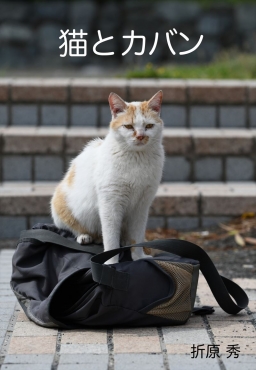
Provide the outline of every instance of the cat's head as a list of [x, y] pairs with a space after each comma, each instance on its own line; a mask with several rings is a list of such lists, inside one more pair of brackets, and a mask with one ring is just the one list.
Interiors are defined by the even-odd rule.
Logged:
[[114, 134], [117, 140], [123, 143], [129, 148], [133, 150], [142, 150], [146, 147], [155, 142], [161, 140], [161, 136], [163, 127], [163, 122], [160, 117], [160, 113], [163, 94], [161, 90], [148, 101], [127, 103], [115, 93], [110, 93], [109, 98], [109, 103], [112, 116], [112, 119], [110, 123], [110, 128]]

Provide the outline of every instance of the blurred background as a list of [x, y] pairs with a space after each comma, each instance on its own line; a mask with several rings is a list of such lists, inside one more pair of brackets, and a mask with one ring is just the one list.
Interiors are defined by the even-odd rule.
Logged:
[[[212, 0], [191, 1], [187, 0], [171, 1], [144, 0], [140, 1], [127, 0], [123, 1], [90, 0], [58, 1], [31, 1], [23, 0], [15, 1], [0, 1], [0, 76], [80, 76], [157, 77], [192, 78], [256, 78], [256, 1], [226, 0], [219, 2]], [[59, 39], [61, 30], [82, 30], [89, 34], [84, 37], [87, 41], [87, 55], [83, 57], [59, 57], [63, 50], [58, 50], [63, 41]], [[131, 30], [135, 30], [135, 35], [142, 35], [146, 37], [146, 48], [143, 56], [133, 54], [141, 51], [141, 40], [136, 39], [129, 53], [124, 56], [121, 55], [128, 47], [130, 40], [122, 37], [131, 34]], [[115, 38], [99, 45], [98, 51], [115, 53], [110, 56], [98, 56], [93, 53], [93, 46], [98, 40], [97, 30], [100, 30], [103, 38], [112, 36]], [[167, 45], [166, 32], [173, 28], [187, 36], [188, 42], [178, 34], [170, 39], [176, 55], [172, 54]], [[179, 56], [179, 52], [191, 49], [198, 42], [201, 33], [204, 37], [202, 44], [192, 53]], [[153, 46], [156, 32], [160, 33], [158, 43], [153, 55], [148, 54]]]

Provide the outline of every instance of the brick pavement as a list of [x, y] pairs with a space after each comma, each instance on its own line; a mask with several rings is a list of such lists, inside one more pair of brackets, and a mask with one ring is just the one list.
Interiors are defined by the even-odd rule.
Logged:
[[[254, 370], [256, 361], [256, 279], [233, 279], [246, 290], [251, 300], [248, 308], [236, 316], [227, 315], [218, 307], [203, 277], [200, 277], [197, 299], [197, 303], [217, 306], [214, 315], [192, 317], [186, 325], [174, 327], [150, 328], [135, 328], [107, 330], [59, 330], [42, 328], [29, 321], [21, 309], [9, 286], [11, 271], [11, 260], [14, 250], [0, 250], [0, 370], [56, 370], [78, 370], [83, 369], [92, 370], [132, 370], [136, 369], [159, 370], [198, 369], [205, 368], [215, 370], [234, 370], [242, 368], [249, 370]], [[207, 349], [213, 348], [212, 345], [219, 345], [220, 357], [213, 358], [207, 357]], [[239, 358], [229, 357], [228, 345], [239, 345]], [[191, 357], [192, 345], [202, 345], [198, 348], [203, 350], [196, 359]]]

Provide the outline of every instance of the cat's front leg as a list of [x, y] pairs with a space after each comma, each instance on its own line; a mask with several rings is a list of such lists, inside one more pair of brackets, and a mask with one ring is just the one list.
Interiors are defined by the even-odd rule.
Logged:
[[[124, 226], [124, 238], [122, 244], [128, 245], [142, 243], [145, 241], [145, 234], [149, 208], [147, 204], [146, 206], [142, 204], [136, 209], [128, 216]], [[137, 260], [143, 258], [147, 258], [152, 257], [144, 253], [143, 248], [133, 248], [131, 253], [133, 260]]]
[[[117, 192], [113, 192], [106, 191], [101, 193], [99, 197], [99, 210], [102, 229], [103, 241], [104, 247], [104, 251], [112, 250], [120, 247], [120, 241], [121, 227], [123, 218], [124, 210], [127, 206], [123, 196], [117, 196]], [[116, 255], [107, 261], [106, 264], [118, 263], [119, 259], [119, 255]]]

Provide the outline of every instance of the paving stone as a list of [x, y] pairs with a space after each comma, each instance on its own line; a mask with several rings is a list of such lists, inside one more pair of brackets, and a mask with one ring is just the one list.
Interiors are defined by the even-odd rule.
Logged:
[[228, 346], [237, 344], [240, 348], [240, 351], [239, 356], [243, 354], [251, 355], [255, 355], [255, 350], [256, 342], [255, 337], [233, 337], [221, 337], [215, 336], [215, 343], [220, 346], [220, 353], [225, 354], [225, 357], [226, 356], [230, 355], [227, 352]]
[[62, 344], [61, 347], [60, 353], [63, 354], [75, 354], [75, 353], [79, 354], [88, 353], [101, 354], [108, 353], [108, 349], [107, 344], [85, 344], [76, 343], [72, 344]]
[[27, 156], [13, 155], [11, 156], [7, 155], [3, 157], [3, 180], [6, 181], [26, 181], [31, 180], [31, 172], [32, 160], [31, 156]]
[[21, 311], [21, 313], [20, 311], [17, 317], [17, 322], [30, 322], [30, 320], [26, 315], [25, 313]]
[[47, 126], [66, 126], [67, 124], [67, 107], [63, 105], [43, 105], [41, 109], [42, 119], [42, 120], [41, 124]]
[[62, 344], [106, 344], [107, 342], [107, 334], [106, 330], [88, 330], [84, 329], [86, 330], [75, 330], [63, 331], [62, 338]]
[[4, 337], [1, 337], [0, 335], [0, 347], [1, 347], [4, 341]]
[[4, 338], [6, 333], [6, 329], [1, 329], [0, 327], [0, 338]]
[[[13, 296], [13, 293], [11, 289], [10, 288], [5, 290], [0, 290], [0, 297], [3, 296], [11, 296], [9, 295]], [[12, 269], [11, 268], [7, 270], [8, 274], [11, 273]], [[6, 271], [1, 271], [4, 272]]]
[[245, 127], [246, 112], [244, 107], [239, 107], [230, 106], [226, 107], [220, 107], [220, 127], [233, 127], [231, 128], [240, 127]]
[[60, 357], [59, 363], [62, 364], [73, 364], [71, 365], [78, 364], [84, 364], [89, 365], [91, 364], [98, 367], [98, 365], [104, 364], [106, 366], [108, 363], [108, 354], [103, 354], [83, 353], [77, 353], [75, 354], [61, 354]]
[[[71, 364], [73, 365], [67, 364], [61, 364], [58, 366], [58, 370], [84, 370], [85, 368], [85, 364]], [[101, 363], [99, 364], [97, 364], [97, 370], [106, 370], [107, 368], [107, 364]], [[95, 364], [86, 364], [86, 370], [95, 370]]]
[[73, 105], [71, 108], [71, 125], [74, 126], [97, 126], [97, 106], [93, 104], [88, 104], [90, 105]]
[[23, 126], [36, 126], [38, 117], [37, 116], [37, 107], [36, 105], [28, 104], [25, 105], [21, 104], [13, 104], [12, 107], [12, 125]]
[[10, 343], [8, 351], [8, 354], [12, 354], [16, 355], [21, 354], [52, 354], [55, 352], [56, 346], [56, 336], [41, 336], [39, 337], [34, 336], [30, 337], [12, 337]]
[[161, 352], [160, 344], [158, 334], [155, 328], [136, 328], [132, 329], [114, 329], [114, 352], [117, 353], [152, 353], [152, 352], [156, 353]]
[[18, 355], [8, 355], [5, 357], [4, 364], [51, 364], [53, 360], [53, 354], [50, 355], [46, 354], [41, 355], [33, 354], [20, 354]]
[[165, 127], [186, 127], [186, 109], [184, 106], [172, 105], [163, 105], [161, 111], [161, 116], [164, 122]]
[[26, 228], [26, 217], [20, 216], [0, 216], [0, 222], [1, 226], [0, 231], [0, 238], [4, 239], [5, 238], [18, 238], [20, 234], [21, 230], [27, 229]]
[[185, 326], [180, 328], [166, 327], [163, 328], [163, 333], [166, 345], [167, 344], [198, 344], [202, 343], [206, 344], [210, 344], [211, 343], [208, 335], [206, 330], [202, 328], [191, 328], [187, 329], [185, 324]]
[[164, 369], [163, 363], [163, 359], [162, 354], [116, 354], [115, 357], [115, 369], [118, 370], [132, 370], [139, 369], [144, 370], [148, 369], [149, 370]]
[[173, 344], [166, 344], [166, 349], [168, 354], [184, 354], [191, 355], [192, 348], [192, 344], [175, 344], [171, 343]]
[[228, 157], [226, 160], [226, 175], [227, 181], [253, 181], [255, 178], [254, 167], [254, 163], [251, 158], [235, 157]]
[[8, 123], [8, 115], [7, 106], [3, 104], [0, 104], [0, 126], [6, 126]]
[[217, 158], [207, 157], [205, 158], [197, 159], [195, 163], [195, 180], [198, 181], [220, 181], [222, 177], [222, 162], [221, 158]]
[[256, 336], [256, 331], [252, 323], [245, 321], [247, 322], [237, 322], [225, 320], [225, 325], [223, 325], [223, 321], [212, 321], [211, 324], [211, 328], [214, 335], [214, 336], [221, 337], [244, 337], [251, 338], [251, 337], [255, 338]]
[[240, 353], [238, 358], [231, 357], [229, 358], [225, 357], [227, 356], [222, 356], [222, 360], [224, 364], [226, 370], [241, 370], [242, 367], [247, 370], [255, 370], [255, 366], [256, 356], [254, 355], [240, 355]]
[[[28, 365], [26, 364], [3, 364], [1, 368], [1, 369], [8, 370], [28, 370]], [[51, 364], [30, 364], [29, 369], [30, 370], [51, 370]]]
[[253, 290], [245, 289], [247, 295], [250, 301], [256, 301], [256, 290]]
[[[13, 296], [0, 296], [0, 305], [4, 302], [16, 302], [16, 298], [13, 294]], [[12, 276], [6, 276], [6, 279], [3, 279], [1, 278], [2, 281], [10, 281], [10, 277]]]
[[203, 353], [205, 355], [204, 356], [203, 360], [200, 356], [200, 355], [196, 358], [192, 358], [192, 354], [188, 355], [190, 354], [185, 355], [181, 354], [178, 355], [174, 354], [168, 355], [168, 359], [172, 370], [189, 370], [193, 369], [202, 370], [206, 368], [210, 370], [218, 370], [220, 369], [217, 358], [205, 358], [206, 355], [205, 356], [206, 349]]
[[36, 181], [59, 181], [63, 176], [63, 159], [57, 156], [35, 156], [35, 177]]
[[239, 285], [244, 289], [255, 289], [256, 291], [256, 279], [246, 278], [234, 278], [236, 279], [232, 279], [235, 283]]
[[189, 181], [190, 179], [190, 172], [191, 170], [189, 161], [183, 157], [179, 156], [175, 157], [167, 157], [165, 161], [163, 173], [163, 181]]
[[[3, 323], [9, 323], [10, 319], [12, 316], [13, 315], [9, 313], [9, 314], [6, 313], [7, 314], [1, 313], [5, 311], [4, 310], [0, 310], [0, 326], [2, 322]], [[6, 309], [5, 313], [6, 311], [7, 311]]]
[[216, 107], [208, 106], [192, 106], [190, 109], [190, 127], [194, 127], [211, 128], [216, 127]]
[[171, 229], [184, 230], [193, 229], [198, 227], [199, 225], [199, 219], [196, 217], [168, 217], [167, 222], [167, 227]]
[[13, 337], [33, 337], [56, 336], [57, 334], [57, 330], [55, 329], [45, 328], [35, 324], [34, 322], [17, 322], [13, 333]]
[[250, 314], [249, 316], [245, 310], [243, 310], [236, 315], [232, 315], [228, 314], [219, 307], [214, 307], [215, 312], [213, 314], [209, 315], [207, 315], [207, 319], [209, 320], [211, 326], [212, 321], [222, 321], [220, 322], [227, 321], [231, 321], [236, 323], [240, 321], [247, 321], [251, 320]]
[[9, 322], [10, 321], [2, 322], [0, 320], [0, 330], [7, 330], [7, 329]]

